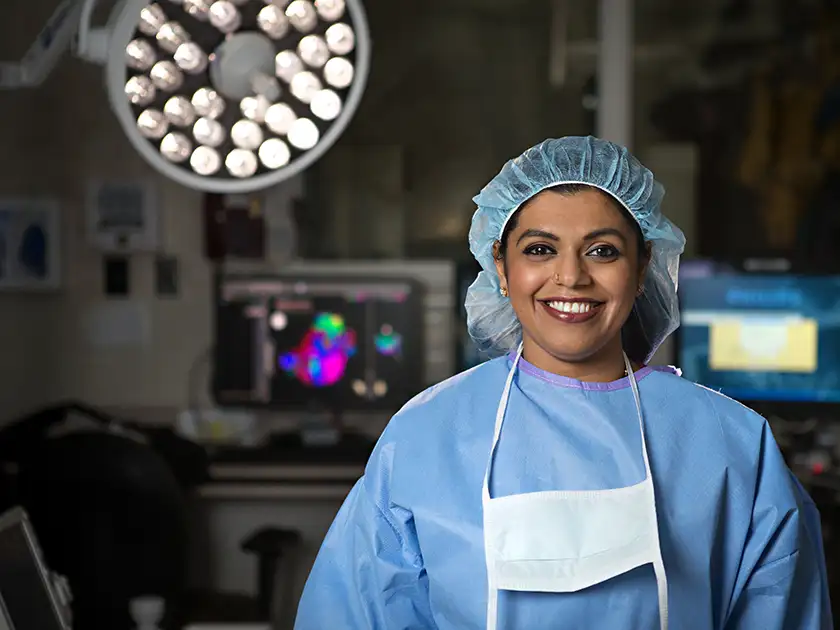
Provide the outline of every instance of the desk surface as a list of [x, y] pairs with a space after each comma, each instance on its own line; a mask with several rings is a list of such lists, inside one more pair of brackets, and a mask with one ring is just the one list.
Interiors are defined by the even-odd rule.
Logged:
[[364, 464], [286, 464], [214, 463], [209, 466], [209, 476], [212, 481], [239, 481], [249, 482], [282, 481], [315, 482], [331, 481], [354, 482], [364, 474]]
[[330, 483], [323, 483], [301, 484], [282, 482], [263, 482], [259, 483], [209, 483], [198, 487], [198, 496], [202, 499], [213, 501], [273, 501], [277, 500], [294, 501], [342, 501], [346, 498], [353, 486], [352, 484]]
[[210, 500], [231, 500], [256, 501], [269, 500], [340, 501], [344, 499], [357, 481], [365, 473], [363, 464], [346, 465], [266, 464], [230, 463], [216, 463], [209, 467], [210, 481], [197, 488], [199, 497]]

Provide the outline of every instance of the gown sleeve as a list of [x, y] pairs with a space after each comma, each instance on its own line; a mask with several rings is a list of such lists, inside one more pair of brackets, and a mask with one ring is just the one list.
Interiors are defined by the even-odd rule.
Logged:
[[736, 592], [724, 630], [833, 630], [819, 512], [808, 494], [787, 467], [769, 429], [765, 426], [751, 523], [736, 584]]
[[428, 584], [410, 511], [389, 504], [387, 482], [389, 476], [376, 469], [372, 460], [365, 475], [353, 488], [336, 517], [323, 543], [303, 592], [296, 617], [295, 630], [324, 630], [330, 628], [352, 630], [417, 630], [435, 627], [429, 607]]

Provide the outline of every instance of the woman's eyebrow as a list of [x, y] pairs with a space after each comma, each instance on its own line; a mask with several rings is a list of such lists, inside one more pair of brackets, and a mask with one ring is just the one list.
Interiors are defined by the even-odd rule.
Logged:
[[523, 240], [530, 237], [536, 237], [543, 238], [554, 241], [559, 241], [558, 237], [552, 233], [547, 231], [536, 229], [529, 229], [524, 232], [517, 240], [517, 245]]
[[600, 228], [589, 233], [582, 239], [588, 241], [597, 239], [606, 236], [614, 236], [620, 239], [624, 243], [626, 244], [626, 237], [622, 232], [614, 228]]

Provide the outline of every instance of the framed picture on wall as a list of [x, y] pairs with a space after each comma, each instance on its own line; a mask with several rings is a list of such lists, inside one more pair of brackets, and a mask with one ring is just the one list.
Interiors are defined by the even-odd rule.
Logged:
[[60, 287], [60, 231], [59, 204], [55, 199], [21, 197], [17, 198], [0, 198], [0, 291], [30, 291], [55, 290]]
[[157, 250], [159, 242], [158, 225], [158, 206], [157, 187], [154, 181], [146, 179], [128, 180], [95, 180], [88, 182], [86, 206], [86, 219], [88, 240], [92, 246], [102, 251], [127, 253], [132, 252], [153, 252]]

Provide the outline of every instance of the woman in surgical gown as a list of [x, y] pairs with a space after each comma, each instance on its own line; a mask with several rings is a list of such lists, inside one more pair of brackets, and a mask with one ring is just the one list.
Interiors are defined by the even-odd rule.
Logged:
[[655, 349], [678, 326], [676, 275], [685, 237], [660, 212], [663, 190], [649, 171], [623, 148], [592, 137], [547, 140], [508, 163], [477, 197], [469, 247], [483, 268], [467, 297], [468, 326], [475, 341], [498, 357], [434, 386], [416, 397], [394, 416], [325, 538], [299, 605], [296, 630], [527, 629], [827, 630], [832, 627], [817, 509], [786, 466], [765, 420], [740, 404], [681, 378], [676, 370], [646, 367]]

